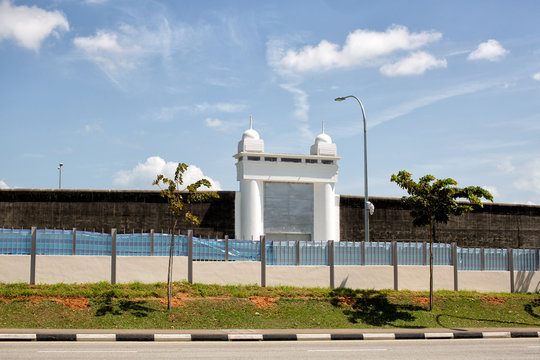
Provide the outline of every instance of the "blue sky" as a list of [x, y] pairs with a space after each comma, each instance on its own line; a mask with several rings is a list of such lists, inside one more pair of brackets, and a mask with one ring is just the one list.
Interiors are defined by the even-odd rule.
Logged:
[[361, 112], [356, 101], [333, 102], [339, 96], [356, 95], [365, 105], [368, 127], [369, 195], [399, 197], [405, 193], [389, 180], [391, 175], [405, 168], [417, 178], [426, 174], [457, 179], [460, 186], [477, 185], [492, 190], [496, 202], [540, 204], [540, 2], [536, 1], [176, 1], [95, 1], [50, 0], [30, 1], [0, 0], [0, 119], [2, 127], [0, 188], [58, 188], [58, 163], [63, 162], [62, 187], [78, 189], [150, 189], [157, 172], [170, 173], [178, 161], [191, 165], [190, 178], [205, 176], [213, 180], [216, 188], [227, 190], [238, 189], [233, 156], [243, 131], [248, 128], [250, 114], [268, 152], [307, 154], [324, 121], [327, 133], [334, 139], [341, 157], [337, 193], [363, 196], [363, 154]]

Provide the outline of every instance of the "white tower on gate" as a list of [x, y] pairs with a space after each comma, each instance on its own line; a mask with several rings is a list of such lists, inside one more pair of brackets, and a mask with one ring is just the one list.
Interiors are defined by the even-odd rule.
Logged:
[[339, 197], [335, 195], [335, 185], [337, 181], [338, 164], [337, 148], [329, 136], [323, 132], [315, 138], [315, 142], [311, 147], [309, 155], [301, 155], [270, 153], [264, 151], [264, 142], [253, 128], [251, 121], [249, 129], [244, 132], [238, 146], [238, 151], [236, 155], [237, 179], [240, 184], [240, 191], [236, 193], [235, 214], [235, 237], [241, 239], [257, 239], [264, 234], [268, 240], [312, 240], [317, 241], [332, 240], [339, 241]]

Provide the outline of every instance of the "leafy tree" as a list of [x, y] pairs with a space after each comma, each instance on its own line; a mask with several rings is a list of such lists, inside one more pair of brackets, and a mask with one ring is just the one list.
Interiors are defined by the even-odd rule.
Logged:
[[[449, 178], [445, 179], [437, 179], [431, 175], [426, 175], [420, 178], [418, 182], [412, 181], [412, 174], [402, 170], [396, 175], [392, 175], [390, 180], [405, 190], [410, 196], [404, 196], [401, 200], [404, 205], [411, 209], [410, 213], [413, 219], [413, 225], [418, 227], [425, 226], [429, 226], [429, 237], [430, 249], [429, 253], [430, 269], [430, 312], [433, 307], [433, 243], [435, 239], [435, 223], [447, 223], [452, 215], [461, 216], [469, 212], [474, 210], [474, 206], [483, 207], [482, 199], [493, 201], [492, 195], [486, 190], [480, 187], [471, 186], [463, 188], [457, 187], [457, 182], [453, 179]], [[457, 199], [461, 199], [468, 202], [458, 202]]]
[[205, 201], [211, 198], [219, 198], [218, 193], [209, 191], [199, 192], [201, 186], [208, 188], [212, 187], [210, 181], [204, 178], [194, 183], [189, 185], [183, 190], [184, 181], [183, 176], [188, 167], [185, 163], [179, 163], [175, 172], [174, 179], [169, 179], [160, 173], [152, 184], [161, 187], [161, 196], [167, 199], [169, 212], [173, 216], [174, 220], [170, 245], [168, 268], [167, 291], [167, 296], [168, 300], [167, 307], [170, 311], [171, 306], [172, 288], [172, 273], [174, 246], [174, 236], [178, 222], [181, 219], [189, 224], [198, 225], [200, 224], [198, 217], [190, 212], [187, 206], [192, 203], [196, 203]]

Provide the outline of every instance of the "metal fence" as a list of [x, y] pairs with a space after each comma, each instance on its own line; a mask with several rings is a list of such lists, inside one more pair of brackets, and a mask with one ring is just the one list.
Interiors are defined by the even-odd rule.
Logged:
[[[117, 256], [168, 256], [170, 249], [171, 234], [163, 233], [143, 233], [121, 234], [102, 233], [73, 230], [46, 230], [8, 229], [0, 229], [0, 255], [28, 255], [32, 254], [33, 236], [35, 237], [35, 255], [86, 255], [111, 256], [114, 242]], [[330, 242], [298, 241], [265, 241], [266, 265], [329, 265], [330, 259], [329, 252], [333, 249], [333, 260], [335, 265], [362, 265], [366, 266], [383, 265], [427, 265], [429, 261], [429, 244], [424, 242], [336, 242], [330, 247]], [[540, 271], [540, 249], [512, 249], [464, 248], [436, 242], [433, 246], [433, 265], [456, 265], [459, 270], [500, 271], [508, 271], [512, 265], [514, 271]], [[261, 242], [256, 240], [220, 239], [207, 239], [193, 238], [193, 261], [261, 261]], [[174, 256], [188, 256], [188, 237], [184, 235], [175, 235]]]

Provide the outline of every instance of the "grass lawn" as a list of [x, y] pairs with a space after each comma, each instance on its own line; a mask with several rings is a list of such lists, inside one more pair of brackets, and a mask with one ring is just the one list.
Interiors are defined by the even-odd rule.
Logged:
[[142, 284], [138, 283], [115, 285], [104, 283], [72, 285], [64, 284], [50, 285], [0, 284], [0, 328], [101, 329], [209, 329], [254, 328], [260, 329], [283, 328], [445, 328], [486, 327], [540, 327], [540, 294], [491, 294], [444, 291], [436, 292], [434, 310], [428, 311], [428, 293], [407, 291], [277, 287], [273, 288], [262, 288], [258, 286], [224, 286], [181, 283], [174, 283], [173, 307], [169, 312], [166, 308], [166, 284]]

